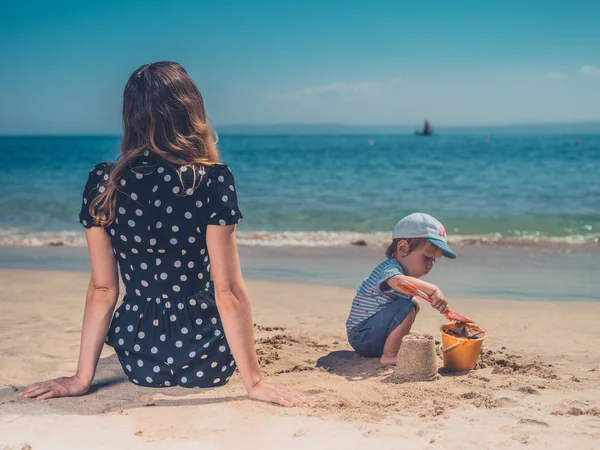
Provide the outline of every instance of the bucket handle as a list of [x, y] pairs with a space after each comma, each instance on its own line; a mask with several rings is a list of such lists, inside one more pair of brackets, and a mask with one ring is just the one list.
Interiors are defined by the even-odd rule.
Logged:
[[448, 347], [444, 348], [441, 349], [443, 353], [444, 353], [451, 350], [456, 347], [465, 343], [467, 341], [460, 339], [457, 340], [459, 341], [453, 344]]

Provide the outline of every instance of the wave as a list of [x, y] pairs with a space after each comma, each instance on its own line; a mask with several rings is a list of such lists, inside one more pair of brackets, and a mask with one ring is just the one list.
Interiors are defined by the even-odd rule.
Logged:
[[[367, 233], [340, 231], [336, 232], [326, 231], [262, 232], [238, 232], [238, 240], [241, 245], [250, 246], [273, 247], [333, 247], [356, 246], [386, 246], [390, 244], [391, 237], [389, 232], [379, 232]], [[456, 235], [448, 237], [448, 242], [452, 245], [458, 247], [477, 245], [532, 245], [559, 244], [579, 246], [584, 245], [597, 246], [600, 242], [600, 233], [593, 233], [562, 236], [548, 236], [540, 233], [524, 234], [517, 236], [504, 236], [499, 233], [484, 235]]]
[[[336, 247], [359, 246], [387, 246], [391, 241], [390, 232], [380, 232], [366, 233], [342, 231], [284, 231], [278, 232], [256, 231], [239, 231], [238, 236], [238, 243], [243, 246], [256, 247]], [[600, 233], [575, 234], [564, 236], [549, 236], [539, 233], [521, 234], [517, 236], [504, 236], [498, 233], [483, 235], [455, 235], [448, 238], [449, 243], [454, 246], [459, 247], [478, 245], [558, 245], [598, 247], [600, 243]], [[84, 231], [33, 232], [16, 229], [0, 230], [0, 247], [42, 247], [46, 246], [65, 247], [86, 247], [86, 242]]]
[[16, 246], [29, 247], [57, 246], [74, 247], [86, 247], [86, 240], [84, 231], [69, 231], [47, 232], [33, 232], [16, 229], [5, 229], [0, 231], [0, 247]]

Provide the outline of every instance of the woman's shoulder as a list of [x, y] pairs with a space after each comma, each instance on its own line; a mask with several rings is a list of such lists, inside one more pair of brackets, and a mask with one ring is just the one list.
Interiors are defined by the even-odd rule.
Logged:
[[114, 165], [114, 163], [108, 162], [102, 162], [95, 164], [89, 171], [89, 177], [92, 178], [100, 177], [109, 174], [111, 170]]
[[101, 162], [94, 165], [89, 171], [87, 180], [87, 184], [94, 183], [99, 183], [104, 180], [105, 181], [107, 180], [113, 165], [115, 164], [108, 162]]
[[235, 188], [235, 180], [232, 172], [228, 165], [219, 163], [207, 167], [206, 186], [218, 192], [229, 189], [234, 192]]
[[222, 163], [217, 163], [207, 166], [205, 166], [205, 168], [208, 172], [209, 173], [214, 173], [231, 172], [231, 171], [230, 167], [226, 164]]
[[232, 179], [233, 177], [232, 171], [228, 165], [223, 163], [217, 163], [209, 166], [205, 166], [206, 175], [209, 180], [214, 179], [218, 180], [222, 182], [225, 179]]
[[90, 171], [90, 172], [94, 170], [105, 170], [110, 168], [115, 165], [114, 164], [113, 162], [108, 162], [104, 161], [106, 162], [100, 162], [94, 165]]

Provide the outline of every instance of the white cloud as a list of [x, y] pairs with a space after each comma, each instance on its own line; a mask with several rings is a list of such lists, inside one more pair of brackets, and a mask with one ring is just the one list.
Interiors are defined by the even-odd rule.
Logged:
[[568, 75], [567, 74], [562, 72], [550, 71], [545, 74], [547, 78], [558, 80], [564, 79], [567, 78]]
[[351, 83], [340, 82], [321, 85], [309, 86], [303, 88], [298, 91], [286, 93], [282, 97], [287, 99], [339, 97], [348, 98], [360, 96], [372, 96], [380, 94], [392, 88], [403, 81], [401, 77], [395, 77], [384, 81], [366, 81]]
[[596, 76], [600, 76], [600, 68], [597, 67], [593, 65], [585, 65], [581, 67], [581, 73], [585, 75]]

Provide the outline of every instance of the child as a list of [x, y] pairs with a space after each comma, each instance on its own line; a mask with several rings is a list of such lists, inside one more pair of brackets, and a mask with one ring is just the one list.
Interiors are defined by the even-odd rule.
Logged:
[[381, 364], [394, 364], [403, 338], [409, 332], [419, 308], [418, 302], [410, 296], [400, 292], [397, 286], [400, 281], [409, 281], [433, 298], [433, 307], [443, 314], [449, 309], [445, 296], [439, 288], [432, 284], [419, 279], [431, 271], [436, 260], [442, 256], [454, 259], [456, 255], [447, 244], [445, 230], [442, 224], [431, 216], [423, 213], [414, 213], [400, 220], [393, 231], [393, 240], [386, 252], [387, 260], [378, 265], [367, 279], [363, 281], [354, 299], [346, 325], [349, 343], [361, 356], [380, 357]]

